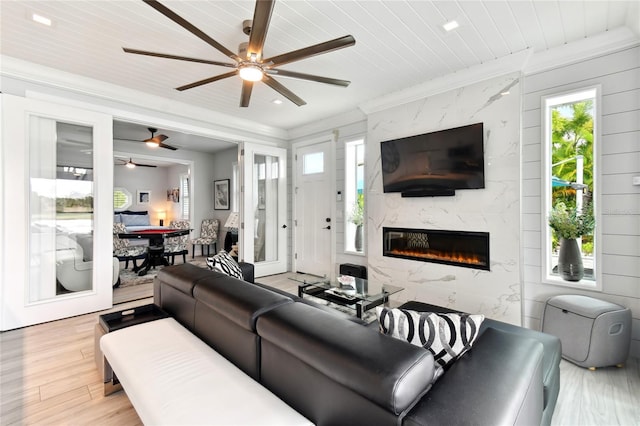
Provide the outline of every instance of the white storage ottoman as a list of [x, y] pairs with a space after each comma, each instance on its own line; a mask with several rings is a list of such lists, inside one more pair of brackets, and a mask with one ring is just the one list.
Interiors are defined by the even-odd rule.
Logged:
[[546, 302], [543, 319], [542, 331], [559, 337], [561, 341], [563, 358], [580, 366], [592, 369], [599, 367], [616, 365], [620, 367], [626, 360], [629, 353], [631, 333], [631, 310], [612, 303], [581, 295], [560, 295], [551, 298]]

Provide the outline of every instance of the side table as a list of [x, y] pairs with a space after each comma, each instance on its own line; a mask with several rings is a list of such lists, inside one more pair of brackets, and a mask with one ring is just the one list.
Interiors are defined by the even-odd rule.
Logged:
[[94, 355], [96, 364], [100, 374], [103, 378], [105, 396], [121, 390], [121, 386], [113, 371], [102, 353], [100, 346], [100, 338], [106, 334], [120, 329], [155, 320], [169, 317], [169, 315], [160, 308], [153, 304], [149, 304], [121, 311], [100, 315], [98, 323], [94, 326]]

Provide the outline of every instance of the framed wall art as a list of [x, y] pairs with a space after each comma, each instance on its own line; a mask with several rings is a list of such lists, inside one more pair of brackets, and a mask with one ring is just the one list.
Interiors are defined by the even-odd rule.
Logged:
[[179, 188], [175, 188], [171, 189], [167, 189], [167, 201], [178, 203], [180, 202], [180, 192]]
[[214, 181], [214, 210], [230, 210], [230, 179], [225, 179], [223, 180], [218, 180]]
[[138, 190], [137, 192], [137, 196], [136, 201], [137, 199], [137, 204], [140, 204], [145, 205], [150, 204], [151, 192], [150, 190]]

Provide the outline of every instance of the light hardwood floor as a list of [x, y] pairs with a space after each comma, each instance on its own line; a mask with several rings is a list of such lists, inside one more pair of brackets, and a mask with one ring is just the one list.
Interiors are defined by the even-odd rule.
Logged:
[[[0, 334], [0, 425], [44, 424], [59, 425], [137, 425], [142, 424], [123, 391], [107, 397], [102, 396], [103, 385], [94, 361], [94, 340], [93, 329], [99, 315], [106, 311], [66, 319], [6, 332]], [[640, 425], [640, 360], [631, 358], [624, 368], [604, 368], [591, 372], [563, 360], [561, 366], [561, 390], [552, 423], [556, 425]], [[261, 278], [260, 282], [279, 287], [286, 291], [296, 292], [296, 284], [284, 275]], [[150, 298], [115, 306], [112, 312], [153, 302]]]
[[[103, 384], [94, 360], [94, 327], [100, 314], [106, 311], [61, 320], [1, 333], [0, 338], [0, 425], [21, 425], [25, 424], [52, 425], [138, 425], [142, 424], [123, 391], [108, 397], [103, 397]], [[111, 310], [116, 311], [152, 302], [151, 298], [131, 303], [118, 305]]]

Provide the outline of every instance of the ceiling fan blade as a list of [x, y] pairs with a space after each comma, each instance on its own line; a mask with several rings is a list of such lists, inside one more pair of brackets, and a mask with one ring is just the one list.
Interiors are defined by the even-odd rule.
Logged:
[[147, 4], [165, 16], [178, 24], [225, 55], [236, 61], [240, 59], [236, 54], [225, 47], [183, 18], [162, 4], [155, 0], [142, 0]]
[[272, 57], [264, 60], [263, 62], [271, 68], [314, 56], [351, 46], [355, 44], [355, 37], [348, 35], [339, 38], [290, 52]]
[[237, 66], [234, 64], [221, 62], [202, 59], [180, 56], [147, 51], [140, 50], [127, 48], [123, 48], [124, 52], [129, 53], [148, 56], [163, 58], [178, 60], [200, 63], [221, 66], [234, 68]]
[[234, 69], [234, 71], [216, 76], [205, 79], [189, 84], [175, 88], [179, 91], [182, 91], [193, 88], [210, 83], [226, 78], [236, 75], [238, 71]]
[[261, 60], [263, 48], [265, 42], [270, 20], [275, 2], [274, 0], [256, 0], [255, 8], [251, 28], [249, 43], [247, 51], [249, 58], [252, 53], [256, 53], [256, 60]]
[[134, 166], [141, 167], [146, 167], [155, 168], [158, 166], [154, 165], [142, 164], [136, 163], [132, 163], [136, 165]]
[[160, 144], [159, 142], [159, 147], [175, 151], [175, 150], [179, 149], [170, 145], [165, 144], [161, 142]]
[[253, 82], [243, 80], [242, 90], [241, 94], [240, 107], [248, 107], [249, 105], [251, 95], [253, 86]]
[[348, 87], [351, 82], [350, 81], [331, 78], [313, 75], [295, 72], [277, 69], [271, 69], [266, 72], [271, 75], [300, 79], [323, 83], [345, 87]]
[[265, 74], [262, 81], [270, 87], [275, 90], [298, 106], [306, 105], [306, 102], [300, 98], [284, 86], [272, 78]]

